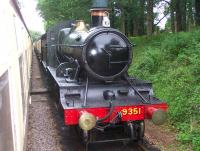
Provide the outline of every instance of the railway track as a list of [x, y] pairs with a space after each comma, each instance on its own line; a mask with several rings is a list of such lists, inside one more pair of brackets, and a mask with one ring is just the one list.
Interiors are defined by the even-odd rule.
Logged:
[[147, 140], [142, 143], [125, 143], [119, 142], [101, 143], [89, 144], [87, 148], [82, 144], [79, 136], [74, 128], [68, 127], [64, 125], [63, 119], [57, 111], [55, 107], [53, 98], [49, 95], [48, 91], [45, 86], [44, 80], [41, 69], [39, 67], [39, 63], [37, 59], [35, 54], [33, 54], [32, 78], [32, 102], [30, 107], [29, 118], [29, 125], [27, 145], [27, 151], [85, 151], [141, 151], [159, 151], [158, 149], [154, 148], [149, 144]]

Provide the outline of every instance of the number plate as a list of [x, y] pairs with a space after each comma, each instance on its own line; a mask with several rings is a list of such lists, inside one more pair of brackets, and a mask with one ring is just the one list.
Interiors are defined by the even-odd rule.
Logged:
[[131, 106], [129, 107], [122, 107], [121, 110], [122, 120], [126, 121], [127, 120], [139, 120], [144, 119], [144, 106]]

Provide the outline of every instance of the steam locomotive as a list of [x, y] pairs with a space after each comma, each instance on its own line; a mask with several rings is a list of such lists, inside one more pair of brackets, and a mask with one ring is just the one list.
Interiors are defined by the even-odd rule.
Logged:
[[[58, 24], [50, 28], [35, 45], [35, 49], [38, 54], [43, 65], [50, 79], [51, 87], [53, 92], [57, 97], [57, 106], [64, 118], [65, 125], [74, 127], [78, 127], [85, 142], [97, 141], [140, 140], [144, 137], [145, 126], [144, 119], [151, 119], [153, 123], [159, 125], [165, 122], [166, 116], [167, 104], [153, 96], [152, 84], [148, 82], [137, 79], [128, 75], [128, 69], [132, 61], [132, 45], [125, 35], [116, 29], [110, 28], [109, 11], [106, 0], [102, 1], [94, 0], [91, 12], [91, 28], [81, 20], [75, 21], [66, 21]], [[121, 127], [124, 134], [123, 137], [115, 139], [115, 138], [100, 140], [91, 140], [94, 130], [104, 134], [107, 130]]]

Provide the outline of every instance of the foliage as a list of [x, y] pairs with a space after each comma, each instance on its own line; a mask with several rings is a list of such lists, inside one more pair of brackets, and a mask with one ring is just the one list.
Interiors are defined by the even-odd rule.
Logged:
[[192, 143], [193, 147], [193, 150], [197, 151], [200, 150], [200, 126], [199, 128], [200, 120], [200, 94], [199, 96], [200, 88], [200, 30], [195, 30], [187, 34], [183, 32], [176, 34], [165, 34], [154, 36], [150, 38], [145, 36], [136, 38], [129, 38], [135, 42], [137, 46], [134, 50], [134, 56], [135, 58], [129, 71], [130, 74], [140, 78], [152, 81], [153, 83], [155, 94], [158, 97], [168, 102], [169, 108], [169, 115], [170, 123], [178, 129], [179, 133], [177, 137], [178, 140], [184, 143]]
[[[46, 29], [51, 26], [55, 24], [64, 20], [77, 20], [81, 19], [87, 21], [85, 22], [89, 22], [90, 18], [89, 10], [92, 5], [92, 0], [86, 0], [82, 1], [76, 0], [44, 0], [38, 0], [38, 3], [37, 8], [39, 11], [45, 22], [45, 27]], [[122, 27], [123, 25], [124, 31], [127, 35], [144, 35], [146, 32], [146, 15], [147, 17], [146, 8], [146, 0], [111, 0], [110, 2], [109, 0], [110, 6], [110, 8], [113, 8], [113, 2], [117, 2], [118, 5], [122, 11], [122, 14], [120, 18], [115, 17], [115, 27], [120, 29], [123, 30]], [[161, 0], [155, 0], [155, 7]], [[153, 16], [155, 18], [159, 15], [155, 13]], [[114, 17], [112, 13], [111, 12], [112, 20]]]
[[89, 9], [91, 5], [91, 0], [86, 0], [82, 1], [76, 0], [38, 0], [37, 10], [38, 9], [40, 13], [40, 15], [44, 18], [45, 22], [45, 25], [46, 29], [51, 26], [61, 21], [68, 20], [78, 20], [82, 19], [88, 21], [89, 21]]
[[42, 34], [40, 32], [34, 31], [30, 31], [30, 34], [33, 42], [39, 39]]

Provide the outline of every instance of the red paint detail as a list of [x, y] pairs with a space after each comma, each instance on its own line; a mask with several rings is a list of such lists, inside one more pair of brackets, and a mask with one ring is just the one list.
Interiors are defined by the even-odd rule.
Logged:
[[151, 118], [154, 112], [158, 110], [157, 108], [151, 107], [147, 107], [146, 110], [146, 117], [150, 117]]
[[[135, 121], [139, 120], [150, 119], [151, 117], [152, 116], [148, 114], [148, 110], [157, 109], [163, 109], [165, 112], [167, 109], [167, 104], [165, 103], [161, 103], [163, 104], [151, 104], [132, 106], [118, 106], [114, 107], [114, 110], [110, 117], [106, 120], [103, 122], [107, 123], [111, 121], [117, 114], [117, 113], [121, 112], [122, 109], [137, 108], [141, 108], [141, 114], [139, 114], [133, 115], [135, 114], [130, 115], [126, 115], [122, 116], [122, 121]], [[69, 109], [65, 109], [64, 112], [64, 120], [66, 125], [74, 125], [78, 124], [78, 121], [80, 116], [82, 112], [88, 112], [94, 115], [99, 119], [104, 117], [108, 114], [109, 110], [109, 108], [101, 107], [97, 107], [99, 108], [87, 108]]]
[[161, 109], [166, 112], [168, 107], [166, 103], [161, 103], [163, 104], [156, 104], [150, 105], [146, 105], [145, 110], [145, 118], [147, 119], [151, 119], [153, 114], [156, 110]]
[[[78, 121], [81, 114], [81, 112], [83, 112], [85, 111], [90, 113], [94, 115], [99, 119], [103, 118], [104, 117], [108, 114], [109, 110], [109, 108], [106, 108], [100, 107], [98, 108], [90, 108], [72, 109], [65, 109], [64, 112], [65, 124], [68, 125], [73, 125], [78, 124]], [[141, 114], [134, 115], [128, 115], [122, 116], [122, 121], [131, 121], [140, 120], [144, 120], [145, 111], [144, 106], [140, 106], [142, 105], [138, 106], [118, 106], [114, 107], [114, 110], [110, 117], [106, 120], [103, 122], [108, 122], [112, 120], [117, 114], [117, 113], [121, 112], [122, 109], [137, 108], [141, 108]]]

